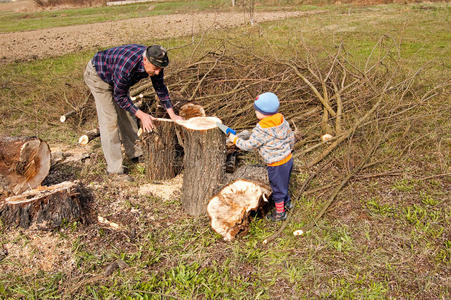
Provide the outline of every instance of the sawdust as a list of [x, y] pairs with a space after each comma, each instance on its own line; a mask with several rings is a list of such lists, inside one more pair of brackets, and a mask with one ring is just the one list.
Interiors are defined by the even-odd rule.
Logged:
[[138, 194], [142, 196], [151, 195], [155, 197], [161, 198], [163, 201], [167, 201], [172, 200], [177, 198], [180, 194], [183, 182], [183, 175], [179, 173], [179, 175], [172, 179], [155, 183], [151, 183], [140, 186]]
[[12, 236], [4, 246], [8, 250], [8, 255], [2, 265], [4, 273], [13, 273], [25, 275], [29, 275], [36, 274], [41, 271], [51, 271], [57, 269], [63, 272], [71, 269], [75, 266], [75, 262], [72, 257], [71, 242], [54, 233], [37, 230], [31, 228], [23, 232], [10, 232]]

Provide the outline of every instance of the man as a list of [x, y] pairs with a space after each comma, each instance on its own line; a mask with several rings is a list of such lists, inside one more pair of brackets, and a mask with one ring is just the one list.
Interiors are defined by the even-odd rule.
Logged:
[[126, 154], [132, 161], [142, 155], [142, 151], [135, 143], [138, 138], [136, 118], [140, 119], [144, 131], [151, 131], [153, 127], [153, 117], [137, 108], [130, 99], [129, 88], [142, 79], [150, 76], [153, 86], [160, 101], [164, 106], [171, 119], [175, 120], [182, 119], [174, 113], [167, 88], [164, 83], [164, 74], [163, 70], [169, 63], [167, 51], [159, 45], [153, 45], [148, 47], [141, 45], [131, 44], [117, 47], [98, 52], [87, 65], [84, 75], [84, 79], [95, 99], [102, 147], [107, 164], [107, 173], [116, 175], [116, 178], [123, 180], [131, 180], [124, 172], [121, 149], [121, 141], [124, 146]]

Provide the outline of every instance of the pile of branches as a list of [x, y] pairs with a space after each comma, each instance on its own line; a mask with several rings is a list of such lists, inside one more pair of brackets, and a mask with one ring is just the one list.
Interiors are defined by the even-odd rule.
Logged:
[[[185, 65], [172, 67], [165, 78], [174, 103], [191, 101], [204, 107], [208, 115], [218, 116], [226, 124], [238, 130], [253, 128], [257, 121], [254, 114], [253, 101], [258, 94], [269, 91], [274, 93], [279, 97], [281, 104], [280, 111], [301, 136], [296, 145], [295, 157], [306, 158], [305, 166], [312, 167], [319, 163], [343, 142], [354, 136], [358, 128], [365, 128], [362, 135], [368, 137], [380, 136], [382, 131], [390, 130], [390, 125], [396, 125], [400, 116], [436, 95], [442, 86], [438, 86], [426, 92], [419, 91], [412, 86], [421, 70], [411, 74], [398, 74], [399, 67], [392, 48], [388, 47], [382, 37], [363, 66], [354, 65], [343, 45], [338, 45], [334, 54], [320, 56], [303, 44], [293, 50], [291, 58], [279, 57], [273, 50], [270, 54], [262, 55], [254, 53], [250, 45], [236, 45], [225, 43], [196, 57], [192, 56], [191, 61]], [[141, 93], [153, 99], [153, 91], [150, 81], [135, 87], [132, 93], [137, 94]], [[320, 138], [326, 135], [331, 138], [325, 140]], [[155, 113], [155, 106], [150, 113]]]

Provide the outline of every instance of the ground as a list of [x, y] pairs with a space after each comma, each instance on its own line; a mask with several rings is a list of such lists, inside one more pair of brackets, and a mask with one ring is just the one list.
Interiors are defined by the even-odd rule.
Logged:
[[[147, 17], [111, 22], [60, 27], [24, 32], [4, 33], [0, 34], [0, 63], [6, 63], [57, 56], [77, 51], [95, 49], [100, 49], [122, 44], [133, 43], [139, 40], [150, 40], [185, 36], [195, 34], [207, 30], [237, 26], [249, 22], [242, 12], [203, 12], [205, 13], [179, 14]], [[308, 14], [304, 12], [282, 12], [263, 12], [255, 14], [255, 22], [260, 22], [281, 19]], [[3, 5], [14, 5], [0, 3], [0, 10]]]

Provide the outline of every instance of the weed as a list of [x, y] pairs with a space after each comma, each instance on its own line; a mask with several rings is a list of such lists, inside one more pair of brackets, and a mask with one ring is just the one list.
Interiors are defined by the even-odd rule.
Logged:
[[420, 198], [423, 204], [431, 206], [434, 206], [438, 204], [438, 201], [436, 200], [430, 195], [426, 192], [421, 191], [420, 194]]
[[351, 237], [348, 232], [348, 229], [344, 226], [340, 227], [337, 227], [332, 231], [330, 233], [328, 242], [330, 246], [339, 252], [347, 252], [353, 249], [353, 241]]
[[393, 186], [394, 189], [401, 192], [408, 192], [413, 190], [415, 186], [414, 185], [410, 180], [406, 179], [403, 179], [396, 181], [394, 185]]
[[393, 215], [394, 209], [393, 207], [387, 204], [381, 204], [379, 200], [377, 198], [373, 198], [367, 202], [366, 201], [366, 205], [372, 215], [376, 215], [389, 216]]

